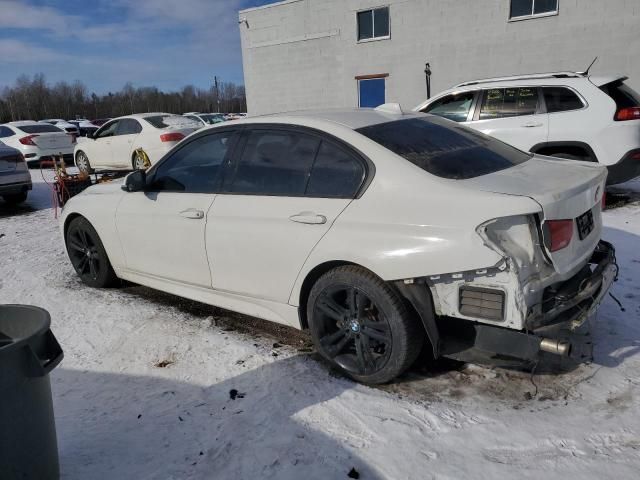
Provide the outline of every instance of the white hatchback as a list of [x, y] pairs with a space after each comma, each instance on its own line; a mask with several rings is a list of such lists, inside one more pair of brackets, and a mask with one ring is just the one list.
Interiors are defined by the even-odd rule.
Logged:
[[90, 137], [80, 138], [74, 152], [75, 165], [82, 171], [89, 172], [96, 170], [131, 170], [147, 168], [154, 164], [178, 143], [188, 135], [200, 128], [200, 124], [181, 116], [164, 113], [148, 113], [121, 117], [111, 120], [103, 125]]
[[359, 381], [370, 383], [388, 382], [410, 366], [426, 341], [435, 355], [470, 360], [476, 351], [493, 352], [499, 358], [534, 360], [543, 352], [569, 355], [571, 344], [544, 331], [551, 323], [577, 326], [591, 316], [608, 289], [617, 272], [613, 247], [601, 239], [601, 208], [607, 171], [597, 164], [536, 157], [466, 127], [432, 115], [395, 113], [388, 108], [258, 117], [205, 128], [185, 140], [148, 171], [131, 172], [123, 183], [100, 184], [68, 201], [61, 215], [61, 226], [69, 258], [81, 280], [94, 288], [114, 285], [119, 278], [217, 306], [310, 331], [317, 349], [328, 361]]
[[465, 82], [441, 93], [418, 106], [414, 110], [441, 116], [467, 125], [486, 134], [493, 136], [523, 150], [556, 157], [597, 162], [609, 168], [608, 184], [622, 183], [640, 175], [640, 95], [625, 83], [626, 77], [619, 75], [598, 76], [572, 72], [551, 73], [495, 78]]
[[0, 141], [20, 151], [29, 166], [38, 166], [41, 161], [49, 160], [53, 157], [62, 155], [67, 163], [71, 163], [74, 146], [76, 142], [75, 135], [67, 133], [54, 125], [32, 121], [18, 121], [0, 125]]

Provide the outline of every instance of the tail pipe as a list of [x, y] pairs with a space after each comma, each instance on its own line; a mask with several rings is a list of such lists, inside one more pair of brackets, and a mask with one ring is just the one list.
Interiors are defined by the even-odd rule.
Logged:
[[547, 338], [543, 338], [540, 343], [539, 350], [549, 353], [561, 356], [569, 356], [571, 352], [571, 345], [568, 341]]

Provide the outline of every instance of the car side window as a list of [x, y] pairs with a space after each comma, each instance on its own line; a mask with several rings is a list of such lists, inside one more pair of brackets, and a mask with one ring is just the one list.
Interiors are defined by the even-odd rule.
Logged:
[[230, 153], [237, 136], [235, 131], [227, 131], [197, 138], [178, 149], [165, 161], [159, 164], [150, 174], [152, 178], [151, 191], [166, 191], [190, 193], [216, 193], [221, 185], [222, 175], [225, 160]]
[[561, 112], [580, 109], [584, 107], [582, 100], [570, 89], [563, 87], [544, 87], [543, 89], [547, 112], [552, 113]]
[[365, 171], [363, 163], [352, 154], [327, 141], [322, 141], [321, 145], [311, 171], [311, 175], [306, 190], [306, 196], [310, 197], [333, 198], [354, 198], [364, 179]]
[[320, 139], [313, 136], [298, 132], [279, 130], [255, 130], [249, 132], [243, 152], [238, 162], [233, 180], [228, 190], [235, 193], [275, 196], [304, 196], [309, 174], [318, 150]]
[[119, 121], [114, 121], [111, 123], [107, 123], [100, 129], [96, 133], [95, 138], [97, 139], [110, 137], [114, 136], [119, 124]]
[[118, 131], [114, 134], [119, 136], [122, 135], [138, 134], [142, 131], [142, 127], [139, 122], [134, 119], [121, 119], [119, 123], [117, 130]]
[[458, 122], [464, 122], [466, 121], [474, 99], [475, 92], [466, 92], [447, 96], [446, 96], [436, 101], [424, 109], [423, 112], [439, 116]]
[[521, 88], [505, 88], [485, 90], [484, 93], [479, 118], [480, 120], [502, 118], [535, 114], [538, 107], [538, 89], [535, 87], [523, 87]]
[[10, 137], [14, 135], [14, 133], [10, 128], [6, 127], [0, 126], [0, 138], [6, 138]]

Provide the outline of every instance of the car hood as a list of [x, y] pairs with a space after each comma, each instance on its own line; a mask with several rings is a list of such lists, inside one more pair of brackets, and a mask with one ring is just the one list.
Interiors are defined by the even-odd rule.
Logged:
[[100, 195], [120, 193], [124, 193], [121, 187], [124, 182], [124, 178], [120, 178], [107, 182], [94, 185], [86, 189], [81, 193], [84, 195]]

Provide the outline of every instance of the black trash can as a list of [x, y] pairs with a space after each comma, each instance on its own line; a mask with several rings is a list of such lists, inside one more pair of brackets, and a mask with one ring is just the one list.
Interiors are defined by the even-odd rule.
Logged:
[[56, 434], [49, 374], [62, 360], [63, 352], [50, 329], [50, 316], [48, 312], [37, 307], [16, 305], [0, 305], [0, 479], [5, 480], [59, 480], [59, 466]]

